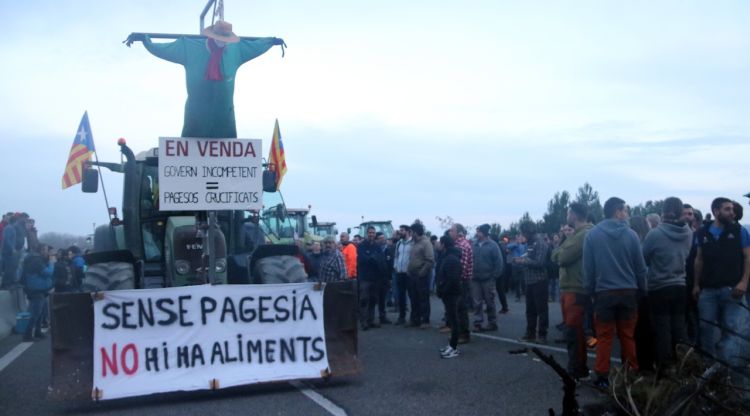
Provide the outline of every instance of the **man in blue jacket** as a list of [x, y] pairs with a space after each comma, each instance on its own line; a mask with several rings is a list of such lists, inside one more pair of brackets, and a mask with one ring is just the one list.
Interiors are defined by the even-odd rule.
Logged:
[[595, 384], [603, 389], [609, 386], [608, 378], [613, 338], [616, 330], [621, 346], [623, 359], [633, 370], [638, 370], [634, 337], [634, 332], [637, 320], [637, 300], [639, 294], [645, 294], [646, 288], [645, 280], [647, 271], [639, 238], [629, 225], [628, 220], [629, 212], [624, 200], [613, 196], [605, 202], [604, 209], [605, 220], [596, 225], [587, 235], [584, 242], [583, 257], [584, 287], [588, 294], [594, 297], [595, 326], [598, 342], [596, 351], [595, 370], [597, 377]]
[[386, 268], [386, 263], [383, 251], [376, 241], [376, 232], [374, 227], [371, 226], [367, 228], [367, 239], [358, 245], [357, 250], [357, 271], [359, 291], [360, 321], [362, 330], [367, 330], [371, 328], [376, 328], [380, 326], [374, 322], [374, 309], [378, 299], [378, 288], [382, 285], [381, 280], [385, 278]]

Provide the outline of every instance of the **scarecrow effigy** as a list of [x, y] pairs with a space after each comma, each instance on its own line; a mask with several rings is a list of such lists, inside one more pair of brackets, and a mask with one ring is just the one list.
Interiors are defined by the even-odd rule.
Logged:
[[[220, 5], [219, 20], [212, 25], [202, 30], [202, 35], [180, 35], [132, 33], [125, 42], [128, 47], [134, 42], [140, 41], [150, 53], [162, 59], [185, 66], [186, 75], [187, 99], [185, 107], [182, 137], [223, 138], [237, 138], [233, 99], [235, 78], [237, 71], [241, 65], [263, 54], [275, 45], [286, 46], [282, 39], [274, 37], [238, 37], [232, 30], [232, 24], [223, 20], [223, 7]], [[177, 40], [167, 43], [154, 43], [151, 38], [171, 38]]]

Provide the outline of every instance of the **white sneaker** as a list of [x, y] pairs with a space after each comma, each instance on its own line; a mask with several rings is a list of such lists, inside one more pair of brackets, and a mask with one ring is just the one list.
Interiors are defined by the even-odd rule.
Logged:
[[441, 353], [441, 358], [447, 359], [456, 358], [460, 355], [460, 351], [458, 349], [454, 349], [452, 348], [442, 355]]
[[440, 347], [440, 351], [441, 355], [446, 353], [452, 349], [453, 348], [449, 345], [441, 348]]

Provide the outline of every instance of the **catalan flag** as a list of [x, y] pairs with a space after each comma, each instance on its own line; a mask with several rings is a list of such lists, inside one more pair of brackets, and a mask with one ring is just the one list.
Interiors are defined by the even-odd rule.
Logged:
[[276, 120], [273, 135], [273, 137], [268, 160], [270, 165], [276, 172], [276, 181], [277, 189], [280, 187], [283, 177], [287, 171], [287, 166], [285, 160], [284, 148], [281, 135], [280, 133], [278, 120]]
[[73, 143], [69, 155], [64, 174], [62, 178], [62, 190], [81, 182], [82, 178], [83, 163], [89, 160], [91, 156], [95, 151], [94, 143], [87, 112], [85, 112], [80, 123]]

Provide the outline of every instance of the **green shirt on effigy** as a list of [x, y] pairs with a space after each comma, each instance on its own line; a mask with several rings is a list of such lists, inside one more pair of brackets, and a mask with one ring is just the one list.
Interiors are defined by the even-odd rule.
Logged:
[[221, 61], [222, 81], [207, 80], [205, 76], [210, 54], [206, 39], [180, 38], [170, 43], [153, 43], [147, 35], [142, 43], [150, 53], [162, 59], [185, 66], [186, 75], [187, 99], [185, 107], [182, 137], [229, 138], [237, 138], [233, 101], [234, 83], [237, 70], [242, 64], [263, 54], [277, 42], [276, 38], [260, 38], [252, 40], [242, 39], [237, 43], [230, 43], [225, 45]]

